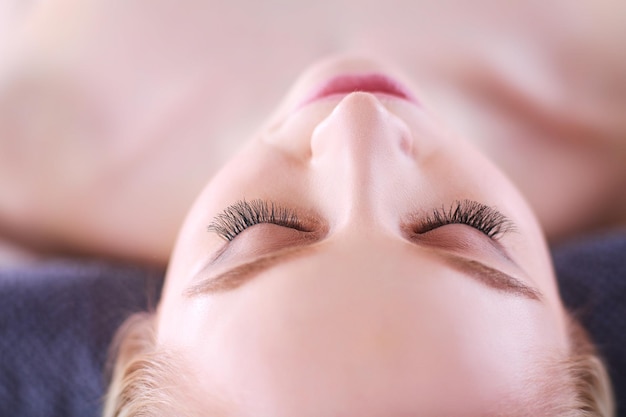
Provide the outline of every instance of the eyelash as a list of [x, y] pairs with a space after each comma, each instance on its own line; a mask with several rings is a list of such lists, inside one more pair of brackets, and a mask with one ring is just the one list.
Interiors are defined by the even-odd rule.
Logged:
[[432, 214], [426, 217], [421, 223], [417, 231], [419, 233], [424, 233], [443, 226], [451, 224], [464, 224], [474, 228], [485, 234], [490, 238], [496, 240], [506, 233], [514, 230], [514, 225], [510, 220], [494, 208], [488, 206], [478, 202], [469, 200], [455, 201], [451, 207], [447, 210], [443, 207], [433, 210]]
[[238, 235], [248, 228], [255, 225], [263, 223], [268, 223], [304, 231], [304, 227], [293, 210], [277, 205], [274, 203], [259, 199], [250, 201], [243, 200], [235, 203], [227, 208], [212, 221], [208, 228], [209, 232], [215, 232], [224, 239], [230, 242]]
[[[298, 230], [305, 230], [295, 211], [261, 199], [257, 199], [250, 201], [242, 200], [228, 207], [212, 221], [207, 231], [214, 232], [227, 241], [231, 241], [238, 235], [248, 228], [257, 224], [266, 223], [274, 224]], [[514, 229], [512, 222], [495, 209], [475, 201], [464, 200], [455, 202], [447, 209], [443, 206], [435, 210], [421, 221], [417, 229], [417, 233], [424, 233], [446, 225], [455, 224], [464, 224], [474, 228], [491, 238], [496, 240], [506, 233]]]

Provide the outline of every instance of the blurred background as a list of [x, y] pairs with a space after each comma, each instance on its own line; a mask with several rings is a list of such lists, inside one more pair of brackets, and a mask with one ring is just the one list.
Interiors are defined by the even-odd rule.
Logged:
[[272, 111], [301, 71], [317, 60], [332, 54], [355, 53], [390, 61], [417, 81], [420, 97], [452, 129], [476, 142], [519, 186], [535, 208], [552, 242], [625, 222], [626, 175], [626, 4], [622, 1], [495, 1], [335, 0], [331, 1], [243, 0], [1, 0], [0, 9], [0, 262], [11, 263], [57, 254], [103, 256], [165, 265], [179, 226], [194, 197], [223, 161], [245, 141]]

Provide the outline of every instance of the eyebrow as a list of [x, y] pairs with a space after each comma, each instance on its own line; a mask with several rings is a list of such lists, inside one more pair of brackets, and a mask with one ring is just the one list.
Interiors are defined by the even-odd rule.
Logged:
[[[275, 266], [312, 253], [317, 249], [317, 245], [313, 244], [290, 247], [278, 250], [271, 253], [233, 267], [203, 279], [185, 290], [185, 295], [191, 297], [206, 294], [222, 292], [236, 289], [255, 276]], [[211, 265], [210, 263], [196, 275], [203, 275]]]
[[[283, 263], [314, 253], [319, 247], [315, 244], [291, 247], [279, 250], [209, 276], [185, 289], [184, 296], [193, 297], [224, 292], [236, 289], [261, 273]], [[506, 294], [536, 301], [541, 301], [543, 296], [539, 290], [508, 274], [477, 261], [450, 253], [442, 252], [435, 252], [451, 268], [475, 280], [492, 289]], [[211, 264], [209, 264], [197, 274], [202, 275]]]

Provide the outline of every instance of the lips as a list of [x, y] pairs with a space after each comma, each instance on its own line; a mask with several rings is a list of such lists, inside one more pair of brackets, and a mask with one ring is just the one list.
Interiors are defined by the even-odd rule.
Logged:
[[415, 104], [420, 104], [407, 88], [394, 79], [379, 73], [373, 73], [369, 74], [345, 74], [334, 77], [326, 81], [312, 91], [298, 108], [315, 101], [332, 96], [349, 94], [355, 92], [364, 92], [382, 94], [395, 97], [409, 101]]

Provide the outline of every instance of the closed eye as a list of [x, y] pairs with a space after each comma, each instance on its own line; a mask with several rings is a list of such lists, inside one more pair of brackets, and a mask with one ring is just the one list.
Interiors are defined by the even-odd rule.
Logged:
[[417, 228], [416, 233], [421, 234], [426, 233], [437, 228], [452, 224], [463, 224], [474, 228], [492, 239], [497, 240], [509, 232], [515, 230], [514, 223], [495, 208], [486, 205], [472, 200], [463, 200], [461, 201], [456, 201], [447, 209], [443, 206], [435, 210], [429, 215], [419, 221]]
[[[299, 218], [295, 210], [266, 200], [258, 199], [248, 201], [244, 199], [231, 205], [215, 217], [208, 227], [208, 231], [216, 233], [225, 240], [229, 242], [247, 229], [255, 225], [264, 223], [273, 224], [301, 231], [310, 231]], [[469, 226], [479, 231], [493, 240], [497, 240], [508, 232], [515, 230], [513, 222], [493, 207], [471, 200], [456, 201], [447, 209], [443, 206], [434, 210], [428, 215], [418, 220], [414, 231], [418, 234], [423, 234], [443, 226], [454, 224], [461, 224]]]
[[273, 224], [302, 231], [307, 231], [302, 223], [298, 218], [295, 211], [268, 201], [259, 199], [248, 201], [244, 199], [228, 207], [221, 213], [215, 217], [208, 227], [209, 232], [214, 232], [227, 241], [231, 241], [238, 235], [248, 228], [258, 224], [266, 223]]

